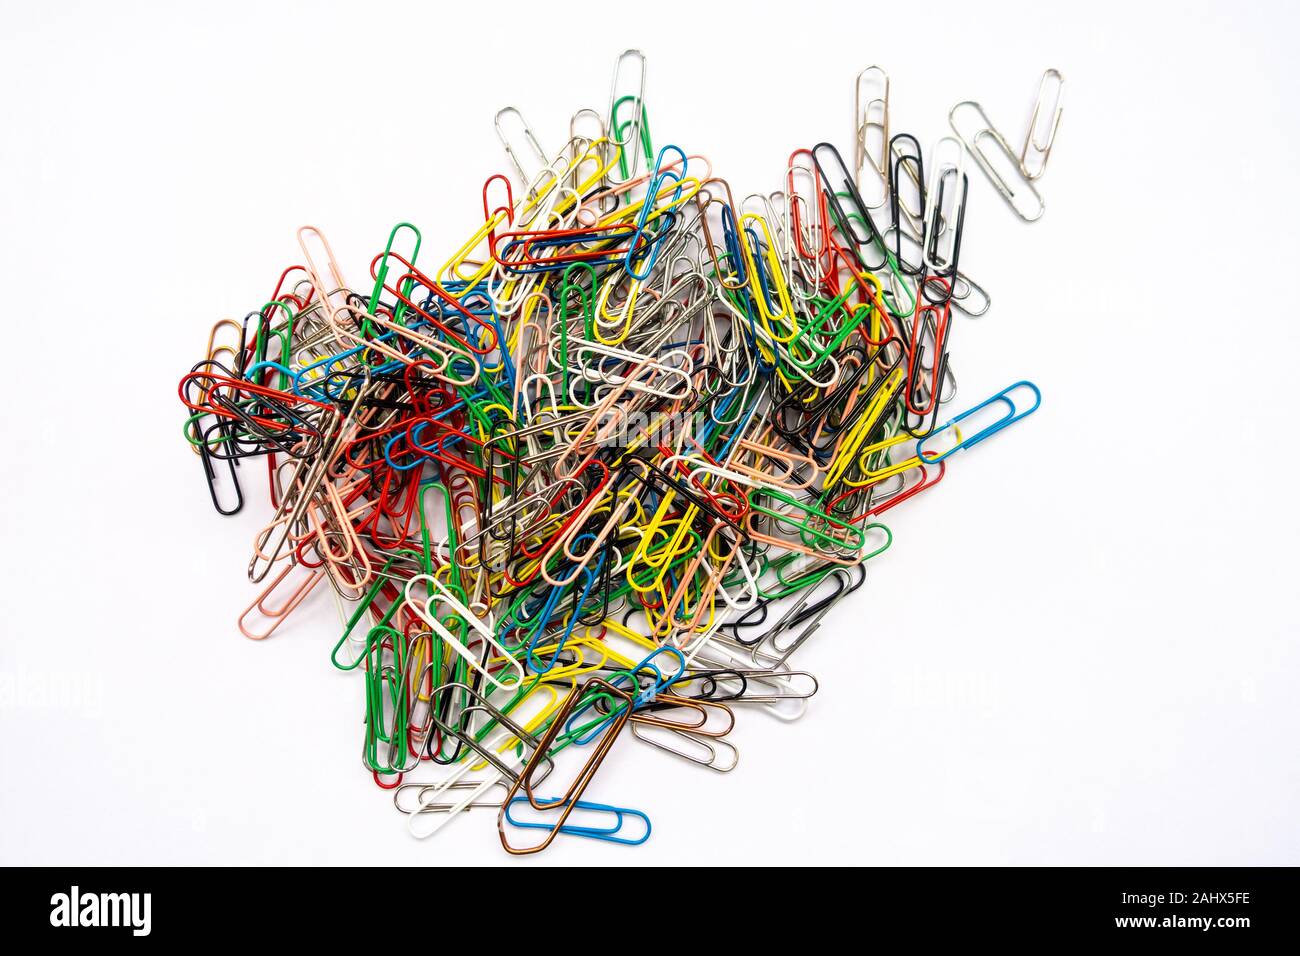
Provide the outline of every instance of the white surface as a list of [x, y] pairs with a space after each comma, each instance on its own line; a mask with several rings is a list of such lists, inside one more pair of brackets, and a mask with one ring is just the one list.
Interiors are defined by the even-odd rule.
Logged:
[[896, 544], [872, 564], [866, 589], [838, 607], [796, 662], [820, 675], [821, 691], [797, 724], [741, 713], [739, 770], [718, 776], [639, 746], [617, 746], [590, 795], [650, 812], [655, 835], [638, 850], [562, 839], [538, 861], [619, 864], [722, 862], [1300, 864], [1295, 545], [1296, 153], [1300, 145], [1291, 4], [1046, 5], [799, 3], [723, 12], [714, 4], [584, 7], [567, 4], [219, 4], [198, 15], [171, 6], [6, 3], [0, 53], [0, 273], [8, 302], [2, 395], [4, 640], [0, 650], [0, 863], [504, 863], [491, 812], [473, 813], [421, 844], [360, 766], [362, 684], [327, 663], [337, 629], [324, 591], [269, 642], [247, 642], [233, 624], [254, 593], [243, 576], [264, 503], [228, 520], [212, 512], [197, 462], [182, 440], [176, 382], [200, 355], [211, 323], [260, 305], [282, 267], [299, 259], [293, 230], [308, 221], [326, 230], [348, 272], [360, 275], [396, 220], [419, 223], [429, 249], [450, 249], [475, 226], [483, 178], [508, 167], [491, 128], [496, 109], [517, 104], [552, 151], [578, 106], [604, 107], [615, 55], [632, 45], [649, 55], [648, 101], [655, 140], [706, 153], [739, 193], [778, 188], [789, 151], [829, 137], [848, 153], [854, 74], [874, 62], [891, 72], [893, 126], [934, 144], [955, 101], [978, 98], [1011, 141], [1021, 138], [1041, 70], [1057, 66], [1068, 79], [1066, 114], [1042, 189], [1048, 213], [1032, 227], [1017, 222], [974, 168], [962, 264], [994, 297], [986, 318], [958, 321], [952, 348], [961, 408], [1022, 377], [1039, 382], [1045, 398], [1038, 414], [954, 461], [942, 486], [888, 516]]

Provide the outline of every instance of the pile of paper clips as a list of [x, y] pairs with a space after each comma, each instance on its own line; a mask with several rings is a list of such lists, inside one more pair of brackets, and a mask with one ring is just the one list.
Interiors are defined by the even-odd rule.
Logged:
[[[1022, 380], [939, 424], [954, 391], [950, 354], [954, 313], [983, 314], [989, 297], [959, 269], [968, 187], [961, 142], [941, 139], [927, 163], [914, 136], [890, 133], [887, 76], [874, 66], [858, 76], [852, 169], [829, 142], [791, 153], [782, 191], [736, 199], [705, 157], [651, 144], [642, 55], [629, 50], [618, 58], [608, 109], [576, 113], [564, 148], [549, 154], [513, 107], [498, 113], [497, 129], [522, 186], [494, 174], [483, 185], [483, 218], [445, 262], [429, 262], [416, 226], [398, 223], [359, 286], [349, 279], [318, 228], [298, 231], [304, 264], [285, 268], [264, 307], [213, 327], [206, 355], [180, 383], [187, 437], [205, 468], [213, 502], [223, 515], [239, 512], [251, 459], [265, 462], [273, 516], [256, 536], [248, 576], [265, 588], [238, 621], [246, 637], [263, 640], [314, 593], [334, 595], [343, 625], [330, 659], [365, 682], [364, 765], [423, 837], [474, 807], [495, 807], [502, 846], [516, 855], [544, 849], [559, 835], [638, 845], [650, 835], [645, 813], [585, 799], [598, 769], [615, 744], [658, 750], [725, 773], [739, 756], [727, 739], [738, 711], [759, 707], [787, 719], [801, 715], [818, 682], [790, 662], [834, 604], [863, 585], [867, 567], [893, 540], [879, 517], [942, 481], [948, 460], [1035, 411], [1039, 389]], [[1010, 202], [1042, 171], [1060, 118], [1060, 76], [1049, 71], [1020, 159], [987, 122], [965, 142]], [[1024, 180], [1010, 185], [983, 150], [992, 142]]]

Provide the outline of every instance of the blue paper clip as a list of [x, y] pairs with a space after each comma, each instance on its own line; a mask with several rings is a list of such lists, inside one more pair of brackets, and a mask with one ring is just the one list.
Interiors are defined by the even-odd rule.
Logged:
[[[608, 827], [590, 827], [566, 823], [559, 828], [559, 833], [631, 846], [643, 844], [651, 835], [651, 823], [649, 817], [641, 811], [579, 800], [572, 805], [577, 810], [581, 810], [613, 814], [615, 818], [613, 825]], [[517, 796], [508, 803], [505, 809], [505, 818], [511, 825], [523, 829], [536, 829], [554, 831], [554, 825], [541, 822], [520, 822], [512, 816], [511, 811], [515, 804], [529, 800], [524, 796]], [[645, 824], [645, 832], [638, 839], [618, 836], [628, 815], [639, 818]], [[558, 808], [565, 804], [546, 798], [538, 798], [539, 802]]]
[[[941, 462], [958, 450], [972, 447], [1008, 426], [1035, 412], [1041, 403], [1041, 393], [1037, 386], [1031, 382], [1022, 380], [1011, 385], [975, 406], [958, 415], [942, 426], [932, 431], [917, 443], [917, 456], [923, 462], [929, 464]], [[968, 418], [977, 412], [996, 402], [1001, 402], [1007, 406], [1007, 412], [1000, 419], [963, 439], [951, 448], [937, 455], [928, 455], [922, 447], [927, 440]], [[1009, 396], [1016, 388], [1029, 388], [1035, 396], [1033, 405], [1025, 411], [1018, 411], [1015, 403]]]

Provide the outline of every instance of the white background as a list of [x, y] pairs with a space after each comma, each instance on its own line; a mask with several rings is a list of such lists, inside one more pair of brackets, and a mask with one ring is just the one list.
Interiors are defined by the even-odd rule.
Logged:
[[418, 843], [360, 765], [362, 686], [327, 663], [338, 625], [324, 591], [265, 643], [241, 638], [233, 622], [255, 593], [243, 575], [264, 502], [231, 519], [213, 513], [196, 459], [183, 440], [176, 381], [201, 355], [213, 321], [257, 308], [298, 253], [293, 231], [306, 222], [326, 230], [349, 276], [361, 276], [397, 220], [419, 224], [428, 249], [448, 252], [477, 226], [483, 178], [508, 167], [491, 125], [500, 106], [520, 106], [549, 151], [558, 150], [577, 107], [604, 108], [616, 54], [637, 46], [649, 56], [648, 102], [655, 141], [706, 153], [739, 194], [779, 188], [788, 152], [829, 138], [849, 154], [854, 74], [873, 63], [892, 74], [892, 125], [934, 144], [955, 101], [977, 98], [1011, 141], [1020, 142], [1041, 70], [1055, 66], [1067, 76], [1066, 114], [1042, 189], [1048, 213], [1034, 226], [1018, 223], [974, 167], [962, 264], [994, 297], [991, 313], [954, 329], [959, 409], [1022, 377], [1043, 387], [1040, 412], [952, 462], [942, 486], [888, 516], [896, 541], [795, 661], [821, 677], [821, 691], [797, 724], [742, 712], [739, 769], [719, 776], [629, 742], [615, 749], [590, 795], [650, 812], [655, 835], [639, 850], [565, 839], [534, 862], [1300, 864], [1296, 600], [1297, 93], [1293, 4], [855, 3], [707, 4], [413, 3], [28, 4], [5, 1], [0, 54], [0, 276], [7, 303], [0, 379], [3, 639], [0, 661], [0, 863], [515, 863], [499, 849], [492, 812], [469, 813], [431, 842]]

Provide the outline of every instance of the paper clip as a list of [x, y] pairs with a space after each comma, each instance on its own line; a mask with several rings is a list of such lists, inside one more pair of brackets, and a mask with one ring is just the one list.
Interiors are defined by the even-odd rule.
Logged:
[[[879, 208], [889, 201], [891, 183], [889, 165], [891, 142], [889, 132], [889, 76], [880, 66], [870, 66], [859, 73], [855, 81], [854, 126], [855, 132], [854, 163], [854, 181], [858, 191], [863, 192], [862, 171], [869, 166], [874, 171], [876, 183], [871, 187], [879, 198], [875, 201], [866, 203], [868, 209]], [[872, 156], [872, 142], [877, 152]]]
[[[1027, 381], [1019, 381], [963, 412], [932, 432], [917, 444], [917, 456], [923, 463], [936, 465], [960, 449], [970, 448], [1036, 411], [1041, 403], [1041, 393], [1036, 385]], [[994, 405], [1005, 406], [1006, 411], [991, 423], [963, 438], [956, 432], [955, 443], [940, 453], [927, 451], [924, 447], [925, 443], [940, 436], [946, 431], [986, 408]], [[1010, 396], [1015, 390], [1024, 388], [1033, 393], [1033, 403], [1028, 408], [1021, 410]]]
[[[1063, 113], [1064, 87], [1064, 76], [1056, 69], [1047, 69], [1042, 76], [1019, 161], [1020, 170], [1028, 181], [1036, 180], [1044, 173]], [[1051, 102], [1051, 108], [1045, 110], [1045, 104]]]

